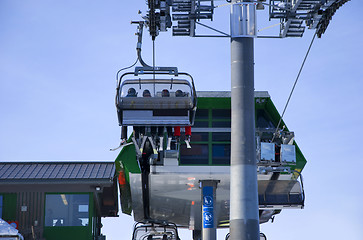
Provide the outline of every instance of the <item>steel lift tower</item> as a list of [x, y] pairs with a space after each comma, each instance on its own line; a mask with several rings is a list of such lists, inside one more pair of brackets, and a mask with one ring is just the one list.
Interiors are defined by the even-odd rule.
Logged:
[[231, 104], [232, 115], [231, 124], [231, 142], [230, 197], [230, 239], [237, 240], [255, 240], [259, 239], [259, 218], [258, 195], [256, 165], [254, 103], [254, 36], [256, 35], [255, 6], [246, 0], [239, 4], [237, 0], [232, 0], [231, 19]]
[[[147, 0], [149, 12], [144, 18], [154, 41], [160, 31], [165, 31], [172, 26], [172, 20], [177, 24], [171, 28], [173, 36], [210, 37], [229, 37], [231, 41], [231, 75], [232, 121], [231, 130], [230, 209], [230, 240], [256, 240], [260, 238], [259, 227], [259, 211], [256, 164], [254, 97], [254, 38], [269, 38], [302, 37], [306, 27], [310, 29], [315, 29], [318, 37], [323, 34], [336, 10], [349, 0], [269, 0], [267, 4], [266, 0], [227, 0], [226, 5], [231, 7], [230, 20], [230, 35], [199, 22], [203, 20], [213, 20], [213, 15], [216, 7], [213, 0]], [[268, 6], [269, 20], [279, 19], [280, 31], [277, 36], [257, 36], [256, 10], [262, 10]], [[203, 224], [203, 240], [212, 240], [216, 238], [216, 221], [213, 225]], [[218, 35], [196, 35], [196, 26], [205, 27], [215, 31]], [[207, 191], [215, 194], [218, 183], [218, 178], [215, 182], [203, 184], [212, 189]], [[213, 197], [201, 195], [203, 200], [209, 197], [213, 202]], [[213, 210], [208, 215], [209, 221], [213, 216]]]

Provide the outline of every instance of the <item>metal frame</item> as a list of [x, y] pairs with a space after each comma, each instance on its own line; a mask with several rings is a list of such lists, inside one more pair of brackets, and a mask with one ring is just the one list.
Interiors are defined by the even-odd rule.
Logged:
[[[164, 228], [164, 232], [159, 232], [155, 231], [155, 235], [159, 235], [162, 236], [165, 232], [166, 234], [166, 230], [169, 229], [173, 230], [175, 233], [175, 237], [171, 238], [167, 238], [164, 240], [180, 240], [178, 233], [177, 225], [173, 223], [170, 223], [166, 221], [162, 222], [162, 221], [150, 221], [148, 222], [137, 222], [135, 223], [132, 237], [132, 240], [144, 240], [148, 239], [149, 240], [148, 236], [150, 236], [150, 234], [146, 234], [142, 239], [136, 238], [137, 231], [140, 229], [145, 228], [146, 231], [144, 232], [148, 232], [148, 228], [151, 229]], [[152, 237], [151, 240], [153, 239]]]
[[[115, 104], [118, 111], [122, 111], [120, 107], [120, 91], [122, 84], [125, 80], [123, 80], [126, 76], [130, 75], [134, 76], [147, 75], [152, 75], [153, 80], [157, 81], [159, 79], [154, 76], [158, 75], [179, 76], [185, 76], [189, 77], [191, 81], [189, 83], [191, 87], [192, 101], [193, 106], [189, 110], [191, 115], [189, 115], [190, 121], [192, 125], [194, 124], [195, 112], [197, 105], [197, 93], [196, 91], [193, 77], [189, 74], [184, 72], [178, 72], [177, 67], [157, 67], [153, 68], [147, 67], [136, 67], [134, 72], [127, 72], [121, 75], [118, 81], [116, 91]], [[176, 81], [177, 79], [170, 78], [170, 83], [172, 84], [174, 79]], [[140, 83], [146, 79], [139, 78]], [[121, 126], [121, 120], [119, 117], [119, 123]], [[161, 79], [166, 81], [169, 79]]]
[[183, 75], [188, 76], [191, 80], [191, 84], [193, 92], [193, 96], [195, 100], [195, 107], [196, 105], [197, 97], [197, 93], [195, 89], [194, 79], [193, 78], [190, 74], [183, 72], [178, 72], [178, 69], [175, 67], [154, 67], [156, 68], [150, 67], [152, 68], [146, 67], [136, 67], [134, 72], [127, 72], [121, 75], [118, 81], [117, 88], [116, 87], [117, 92], [116, 97], [116, 101], [117, 101], [119, 93], [119, 91], [122, 81], [123, 78], [128, 75], [132, 75], [136, 76], [143, 75], [153, 75], [153, 76], [155, 80], [155, 75], [171, 75], [176, 76]]

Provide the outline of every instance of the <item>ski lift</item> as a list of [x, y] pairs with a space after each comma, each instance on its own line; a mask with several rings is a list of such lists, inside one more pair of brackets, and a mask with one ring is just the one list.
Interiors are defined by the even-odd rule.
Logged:
[[167, 223], [142, 223], [138, 222], [134, 227], [133, 236], [132, 235], [132, 240], [180, 240], [179, 236], [178, 235], [177, 227], [175, 224]]
[[[193, 78], [190, 74], [178, 72], [177, 67], [162, 67], [150, 66], [143, 61], [141, 54], [142, 39], [144, 23], [143, 21], [131, 22], [138, 25], [137, 30], [138, 41], [136, 49], [137, 53], [137, 61], [130, 67], [124, 68], [119, 70], [116, 75], [117, 81], [116, 97], [115, 101], [117, 110], [119, 125], [122, 126], [121, 133], [121, 141], [120, 146], [111, 150], [113, 151], [120, 148], [126, 142], [127, 136], [127, 127], [132, 125], [134, 131], [133, 140], [136, 148], [140, 156], [144, 149], [145, 137], [150, 132], [144, 132], [150, 130], [151, 136], [148, 136], [150, 143], [161, 146], [159, 149], [163, 149], [163, 134], [166, 127], [168, 134], [168, 144], [167, 149], [170, 149], [170, 144], [172, 140], [171, 127], [189, 127], [193, 125], [196, 111], [197, 99]], [[139, 61], [142, 67], [136, 67], [134, 72], [127, 72], [123, 74], [118, 78], [120, 72], [131, 67]], [[154, 139], [156, 131], [159, 135]], [[153, 148], [154, 154], [157, 148]]]
[[158, 70], [152, 69], [152, 70], [139, 67], [133, 72], [124, 73], [120, 78], [118, 85], [116, 100], [116, 105], [118, 114], [119, 126], [189, 126], [193, 125], [195, 116], [197, 96], [192, 76], [187, 73], [178, 73], [176, 68], [163, 68]]

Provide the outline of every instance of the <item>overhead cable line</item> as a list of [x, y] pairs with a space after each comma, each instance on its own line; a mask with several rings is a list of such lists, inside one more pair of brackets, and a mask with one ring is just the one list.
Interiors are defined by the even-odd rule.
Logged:
[[272, 142], [273, 142], [276, 136], [280, 125], [283, 117], [284, 115], [291, 98], [301, 73], [307, 58], [311, 49], [313, 43], [317, 34], [317, 32], [315, 32], [312, 39], [310, 44], [303, 61], [297, 76], [293, 86], [291, 90], [290, 94], [286, 103], [283, 111], [278, 123], [276, 127], [276, 130], [274, 134], [273, 135]]

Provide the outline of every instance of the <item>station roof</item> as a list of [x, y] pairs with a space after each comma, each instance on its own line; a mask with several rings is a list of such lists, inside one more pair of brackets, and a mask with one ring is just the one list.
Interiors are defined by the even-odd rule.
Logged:
[[89, 161], [57, 162], [48, 161], [48, 162], [28, 162], [0, 162], [0, 182], [9, 181], [34, 181], [41, 180], [39, 181], [65, 180], [72, 181], [87, 180], [91, 181], [100, 180], [108, 180], [113, 179], [115, 172], [115, 167], [114, 162], [93, 162]]
[[[197, 96], [200, 98], [206, 98], [210, 97], [217, 98], [231, 98], [231, 91], [197, 91]], [[257, 98], [270, 98], [270, 96], [268, 92], [266, 91], [255, 91], [254, 93], [254, 97]]]
[[117, 216], [118, 208], [117, 191], [115, 173], [115, 165], [113, 161], [25, 161], [21, 162], [18, 161], [0, 162], [0, 193], [20, 193], [29, 192], [52, 193], [59, 193], [63, 192], [72, 193], [93, 193], [97, 210], [100, 216], [104, 217], [109, 216]]

